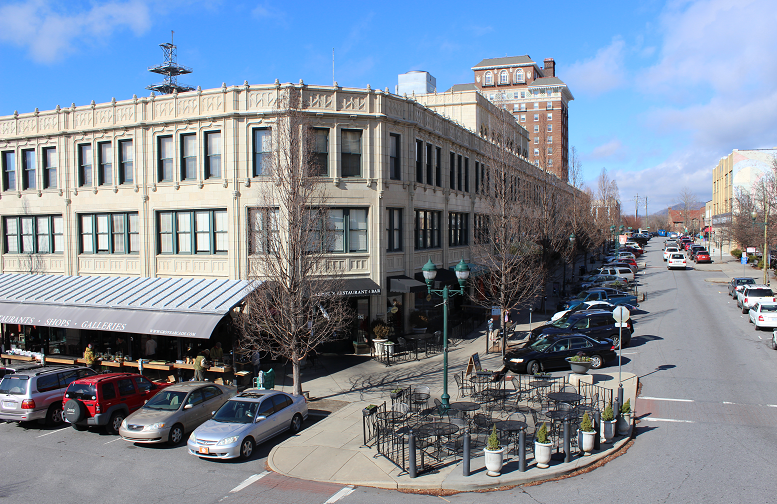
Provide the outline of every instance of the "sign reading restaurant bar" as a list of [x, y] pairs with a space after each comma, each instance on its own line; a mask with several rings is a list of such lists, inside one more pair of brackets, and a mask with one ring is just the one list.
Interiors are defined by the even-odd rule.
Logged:
[[27, 303], [16, 303], [0, 302], [0, 323], [27, 325], [72, 329], [97, 330], [166, 336], [208, 339], [222, 317], [218, 314], [174, 311], [160, 311], [137, 309], [50, 305]]

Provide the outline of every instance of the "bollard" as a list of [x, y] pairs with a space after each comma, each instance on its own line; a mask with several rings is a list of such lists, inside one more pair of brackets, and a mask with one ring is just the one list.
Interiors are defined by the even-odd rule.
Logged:
[[623, 391], [622, 384], [619, 384], [619, 386], [617, 390], [617, 399], [616, 403], [617, 405], [617, 409], [615, 412], [615, 418], [619, 418], [621, 414], [620, 411], [623, 404]]
[[519, 433], [519, 472], [525, 472], [526, 468], [526, 436], [525, 429], [522, 429]]
[[417, 474], [415, 443], [414, 433], [411, 429], [407, 435], [408, 457], [408, 464], [409, 466], [408, 471], [410, 478], [416, 478]]
[[471, 437], [469, 428], [467, 428], [464, 433], [463, 446], [463, 457], [462, 462], [463, 472], [463, 476], [470, 476], [470, 457], [471, 459], [470, 449]]
[[600, 450], [601, 433], [601, 429], [600, 418], [601, 414], [600, 411], [596, 410], [593, 415], [594, 417], [595, 430], [596, 434], [594, 440], [594, 450]]
[[564, 449], [565, 455], [564, 462], [567, 463], [571, 462], [571, 428], [569, 419], [568, 418], [564, 420]]

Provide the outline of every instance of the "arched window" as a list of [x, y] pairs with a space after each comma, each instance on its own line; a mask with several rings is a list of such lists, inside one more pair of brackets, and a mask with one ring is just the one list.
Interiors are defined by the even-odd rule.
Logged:
[[484, 84], [488, 86], [493, 85], [493, 75], [491, 71], [489, 71], [485, 73]]
[[502, 70], [500, 73], [499, 83], [502, 84], [509, 84], [508, 72], [506, 70]]
[[524, 73], [522, 69], [519, 69], [515, 74], [515, 81], [516, 83], [520, 83], [524, 82]]

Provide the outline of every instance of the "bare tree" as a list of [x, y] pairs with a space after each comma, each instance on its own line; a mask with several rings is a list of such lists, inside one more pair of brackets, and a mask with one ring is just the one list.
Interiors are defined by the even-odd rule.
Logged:
[[683, 226], [690, 232], [694, 232], [696, 230], [691, 217], [691, 211], [696, 210], [697, 202], [697, 195], [691, 191], [691, 189], [686, 186], [681, 189], [678, 198], [678, 202], [681, 206], [681, 215], [683, 219]]
[[330, 253], [337, 239], [337, 229], [329, 209], [326, 188], [319, 177], [320, 169], [313, 151], [313, 137], [303, 110], [301, 91], [293, 85], [278, 88], [277, 107], [272, 135], [272, 155], [260, 162], [261, 180], [257, 183], [256, 198], [260, 206], [252, 212], [249, 241], [252, 248], [250, 278], [256, 288], [247, 296], [245, 306], [239, 318], [243, 347], [248, 350], [268, 352], [272, 357], [288, 359], [293, 364], [293, 394], [301, 394], [300, 361], [321, 344], [332, 339], [347, 326], [351, 316], [343, 290], [343, 276], [330, 259]]

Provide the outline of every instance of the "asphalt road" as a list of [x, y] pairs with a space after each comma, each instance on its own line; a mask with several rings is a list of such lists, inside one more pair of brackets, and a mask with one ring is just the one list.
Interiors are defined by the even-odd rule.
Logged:
[[[705, 280], [726, 278], [714, 265], [703, 270], [666, 271], [657, 238], [647, 253], [648, 268], [639, 275], [649, 299], [640, 306], [646, 312], [635, 316], [636, 330], [631, 347], [624, 350], [624, 370], [639, 374], [643, 389], [635, 407], [638, 420], [635, 443], [624, 455], [589, 473], [559, 481], [498, 492], [446, 495], [443, 500], [454, 503], [548, 503], [570, 500], [585, 502], [673, 503], [732, 502], [755, 503], [777, 502], [777, 489], [770, 460], [777, 447], [777, 353], [768, 346], [769, 332], [757, 332], [726, 294], [726, 285]], [[184, 446], [174, 448], [137, 446], [99, 431], [77, 432], [69, 427], [51, 430], [35, 425], [0, 424], [1, 461], [0, 502], [50, 502], [184, 503], [346, 503], [441, 502], [441, 497], [314, 483], [290, 479], [265, 471], [265, 459], [276, 440], [259, 446], [254, 457], [246, 462], [203, 461], [189, 455]]]

